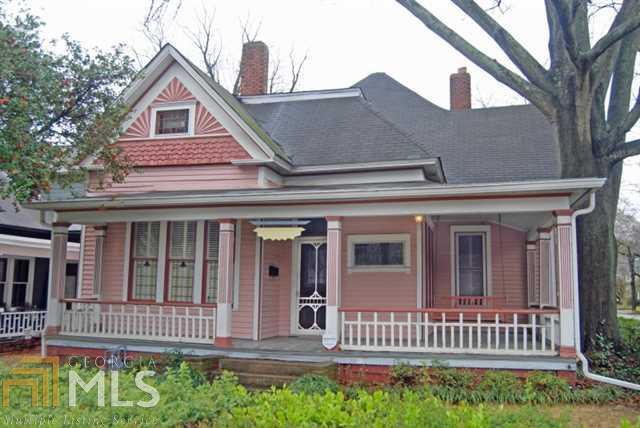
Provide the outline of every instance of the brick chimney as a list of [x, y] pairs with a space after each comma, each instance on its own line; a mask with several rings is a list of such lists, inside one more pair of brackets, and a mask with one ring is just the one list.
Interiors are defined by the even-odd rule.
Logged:
[[265, 94], [267, 90], [269, 54], [267, 45], [263, 42], [259, 41], [248, 42], [243, 45], [240, 69], [240, 79], [239, 94], [245, 96]]
[[466, 67], [460, 67], [456, 73], [450, 75], [450, 110], [453, 111], [467, 110], [471, 109], [471, 76], [467, 71]]

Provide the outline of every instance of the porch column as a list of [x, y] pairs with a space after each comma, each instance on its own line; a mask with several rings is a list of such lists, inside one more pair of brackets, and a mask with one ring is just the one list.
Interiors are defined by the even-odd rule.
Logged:
[[61, 301], [64, 297], [64, 293], [66, 270], [66, 259], [69, 223], [53, 223], [52, 227], [51, 248], [51, 254], [49, 272], [49, 287], [45, 334], [49, 336], [58, 334], [62, 321], [63, 304]]
[[94, 297], [99, 298], [101, 297], [102, 269], [103, 269], [103, 258], [104, 242], [106, 237], [107, 229], [107, 225], [94, 225], [95, 235], [95, 244], [94, 263], [93, 286], [92, 293]]
[[538, 257], [537, 253], [538, 251], [538, 246], [536, 241], [526, 241], [526, 255], [527, 277], [528, 301], [528, 306], [538, 306], [540, 302], [539, 296], [540, 292], [539, 283], [538, 265], [537, 261]]
[[328, 349], [334, 349], [338, 346], [339, 340], [340, 323], [338, 310], [340, 303], [341, 269], [341, 248], [342, 240], [341, 217], [327, 217], [327, 270], [326, 293], [327, 297], [326, 314], [326, 326], [322, 341], [323, 345]]
[[559, 299], [558, 305], [560, 310], [560, 356], [565, 357], [575, 357], [574, 312], [573, 276], [572, 261], [572, 256], [574, 249], [572, 238], [571, 210], [554, 211], [555, 221], [556, 261], [557, 271], [556, 275], [557, 279], [557, 287]]
[[538, 264], [539, 280], [539, 303], [540, 307], [547, 306], [551, 306], [552, 302], [550, 298], [551, 280], [551, 267], [550, 260], [551, 256], [550, 239], [550, 229], [542, 228], [538, 230], [537, 251], [539, 266]]
[[217, 302], [216, 332], [215, 345], [221, 347], [230, 347], [232, 343], [231, 337], [232, 317], [233, 284], [234, 266], [235, 225], [234, 220], [228, 219], [219, 220], [220, 227], [219, 244], [218, 289]]

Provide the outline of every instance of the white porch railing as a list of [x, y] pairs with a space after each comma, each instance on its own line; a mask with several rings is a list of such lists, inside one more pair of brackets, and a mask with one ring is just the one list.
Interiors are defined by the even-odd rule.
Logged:
[[216, 307], [209, 305], [180, 305], [146, 304], [123, 302], [91, 302], [76, 300], [66, 300], [64, 309], [60, 334], [64, 335], [109, 338], [136, 339], [196, 343], [204, 343], [213, 344], [216, 331]]
[[556, 355], [558, 350], [559, 326], [559, 314], [556, 310], [518, 309], [514, 310], [498, 309], [392, 309], [340, 308], [341, 332], [341, 349], [349, 350], [486, 354], [535, 355]]
[[45, 327], [46, 315], [46, 311], [28, 311], [24, 312], [6, 312], [0, 313], [0, 339], [18, 337], [33, 337], [40, 336]]

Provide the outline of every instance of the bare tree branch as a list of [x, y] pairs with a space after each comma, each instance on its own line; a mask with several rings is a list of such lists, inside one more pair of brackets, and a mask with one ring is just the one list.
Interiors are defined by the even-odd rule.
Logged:
[[618, 13], [608, 32], [599, 40], [595, 44], [592, 49], [588, 52], [583, 53], [579, 58], [587, 64], [591, 64], [596, 60], [605, 52], [615, 44], [636, 30], [640, 28], [640, 2], [636, 1], [636, 3], [628, 8], [622, 8]]
[[295, 91], [299, 81], [303, 67], [308, 58], [308, 53], [305, 54], [301, 61], [296, 64], [295, 54], [293, 48], [289, 54], [290, 63], [291, 69], [291, 80], [289, 90], [290, 93]]
[[215, 82], [219, 81], [219, 76], [218, 67], [222, 52], [222, 47], [220, 43], [216, 43], [214, 26], [215, 16], [215, 9], [209, 11], [203, 3], [202, 9], [197, 15], [197, 29], [196, 31], [184, 26], [184, 32], [199, 52], [207, 73]]
[[[450, 0], [470, 17], [492, 38], [524, 75], [528, 79], [539, 88], [550, 94], [555, 94], [556, 90], [549, 78], [545, 69], [508, 31], [497, 22], [482, 8], [474, 0]], [[494, 7], [500, 7], [502, 3], [498, 2]]]
[[640, 155], [640, 139], [630, 141], [618, 146], [612, 150], [607, 153], [606, 157], [611, 163], [615, 163], [623, 160], [629, 157]]
[[551, 97], [547, 94], [520, 76], [480, 51], [450, 28], [443, 23], [436, 17], [422, 6], [415, 0], [395, 0], [416, 17], [428, 28], [477, 65], [496, 79], [529, 100], [549, 117], [553, 116], [553, 106]]
[[268, 82], [268, 93], [272, 93], [276, 92], [281, 79], [280, 72], [281, 60], [278, 55], [274, 55], [270, 67], [270, 72]]

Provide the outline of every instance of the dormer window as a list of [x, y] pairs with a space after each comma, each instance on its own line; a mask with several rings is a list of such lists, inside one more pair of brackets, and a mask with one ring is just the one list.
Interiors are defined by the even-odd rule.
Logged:
[[195, 112], [196, 102], [173, 102], [152, 107], [151, 116], [151, 138], [171, 138], [189, 136], [193, 136], [195, 127]]
[[189, 131], [189, 109], [178, 109], [174, 110], [156, 111], [156, 127], [155, 132], [157, 135], [176, 134], [187, 134]]

